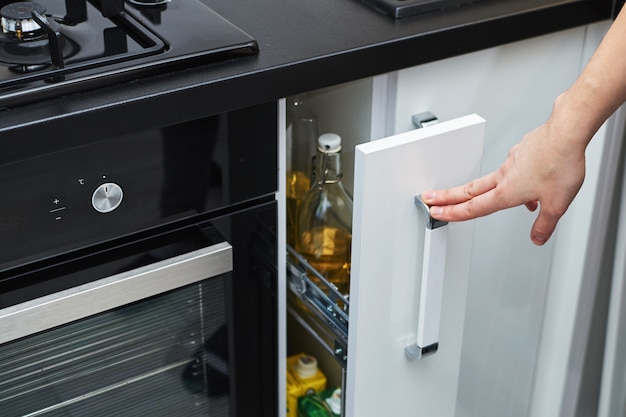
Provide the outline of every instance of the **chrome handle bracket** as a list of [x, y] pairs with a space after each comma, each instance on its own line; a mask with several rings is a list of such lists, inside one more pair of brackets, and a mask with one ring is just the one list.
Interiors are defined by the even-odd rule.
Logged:
[[414, 197], [414, 202], [418, 209], [423, 212], [423, 213], [426, 218], [426, 228], [430, 230], [436, 229], [444, 226], [448, 225], [448, 222], [440, 220], [434, 219], [430, 214], [430, 208], [422, 199], [421, 194]]
[[430, 112], [421, 112], [423, 113], [416, 114], [412, 116], [412, 122], [416, 128], [422, 128], [430, 126], [439, 123], [439, 119], [435, 115]]

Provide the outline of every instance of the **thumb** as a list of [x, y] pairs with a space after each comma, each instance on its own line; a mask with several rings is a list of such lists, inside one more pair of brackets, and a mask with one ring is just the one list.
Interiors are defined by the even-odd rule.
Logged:
[[532, 242], [536, 245], [540, 246], [546, 243], [552, 235], [561, 216], [547, 213], [542, 207], [532, 227], [530, 236]]

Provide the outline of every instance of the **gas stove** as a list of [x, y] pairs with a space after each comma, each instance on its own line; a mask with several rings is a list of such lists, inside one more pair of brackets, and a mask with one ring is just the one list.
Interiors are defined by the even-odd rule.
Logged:
[[258, 44], [253, 38], [197, 0], [48, 0], [16, 2], [0, 0], [0, 107], [6, 107], [132, 79], [142, 76], [185, 67], [258, 54]]

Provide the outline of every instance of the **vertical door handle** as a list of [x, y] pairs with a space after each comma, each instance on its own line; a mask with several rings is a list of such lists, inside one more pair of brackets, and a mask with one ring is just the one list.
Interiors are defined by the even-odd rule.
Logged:
[[426, 225], [424, 243], [424, 252], [422, 268], [420, 297], [416, 343], [405, 347], [405, 355], [410, 360], [417, 360], [429, 354], [435, 353], [438, 349], [439, 333], [443, 292], [443, 283], [445, 271], [448, 228], [447, 222], [436, 220], [430, 216], [429, 207], [423, 202], [421, 195], [417, 195], [414, 200], [417, 207], [426, 214]]

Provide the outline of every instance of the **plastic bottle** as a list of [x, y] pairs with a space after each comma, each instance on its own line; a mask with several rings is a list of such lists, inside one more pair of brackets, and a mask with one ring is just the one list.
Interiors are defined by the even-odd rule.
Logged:
[[324, 390], [318, 393], [314, 393], [301, 397], [298, 401], [298, 417], [341, 417], [341, 388]]
[[287, 417], [297, 417], [298, 399], [308, 394], [314, 394], [320, 392], [326, 388], [326, 378], [322, 371], [318, 367], [317, 359], [310, 355], [301, 353], [287, 358]]
[[295, 223], [297, 207], [301, 199], [310, 188], [311, 180], [313, 159], [316, 153], [316, 145], [319, 134], [318, 118], [310, 105], [306, 93], [289, 99], [287, 107], [287, 172], [286, 185], [287, 207], [287, 243], [295, 248]]
[[315, 183], [302, 199], [297, 212], [297, 229], [295, 249], [323, 276], [336, 287], [340, 293], [345, 295], [349, 293], [350, 266], [351, 262], [352, 200], [342, 185], [341, 154], [341, 137], [333, 133], [328, 133], [320, 136], [318, 140], [315, 174]]

